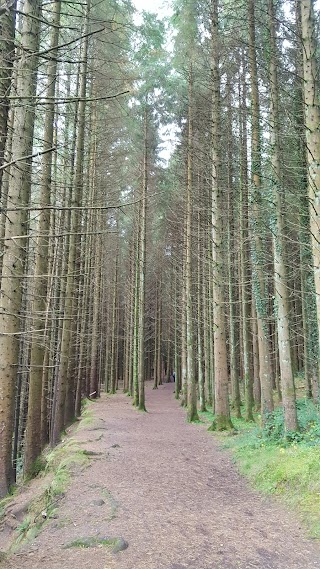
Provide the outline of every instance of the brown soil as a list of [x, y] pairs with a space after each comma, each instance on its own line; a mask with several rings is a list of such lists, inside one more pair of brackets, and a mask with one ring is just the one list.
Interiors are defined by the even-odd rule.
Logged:
[[[269, 498], [264, 498], [250, 488], [247, 482], [238, 473], [228, 455], [202, 425], [190, 425], [186, 423], [185, 412], [173, 398], [173, 384], [168, 384], [154, 391], [147, 387], [147, 401], [148, 413], [139, 413], [132, 407], [131, 400], [122, 394], [103, 398], [94, 404], [95, 424], [72, 434], [85, 449], [93, 453], [90, 467], [77, 473], [59, 505], [57, 517], [46, 524], [41, 534], [0, 566], [4, 569], [87, 569], [303, 569], [320, 568], [320, 547], [318, 543], [308, 540], [293, 515]], [[64, 548], [74, 539], [97, 537], [122, 537], [130, 544], [126, 550], [115, 554], [103, 546], [88, 548]]]

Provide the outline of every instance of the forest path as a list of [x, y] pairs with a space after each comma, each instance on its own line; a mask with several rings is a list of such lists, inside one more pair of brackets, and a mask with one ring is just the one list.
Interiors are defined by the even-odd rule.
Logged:
[[[81, 429], [72, 436], [93, 453], [102, 453], [93, 456], [92, 465], [75, 476], [59, 507], [57, 519], [50, 521], [36, 539], [2, 565], [7, 569], [75, 569], [236, 569], [303, 569], [320, 568], [320, 545], [306, 538], [291, 514], [269, 498], [264, 498], [250, 488], [246, 480], [238, 474], [228, 455], [201, 424], [191, 425], [186, 423], [185, 412], [173, 398], [173, 384], [167, 384], [154, 391], [147, 387], [147, 413], [139, 413], [133, 407], [129, 398], [121, 394], [111, 397], [104, 397], [92, 406], [95, 417], [94, 424]], [[129, 543], [128, 549], [116, 554], [101, 546], [86, 549], [77, 547], [65, 548], [73, 540], [96, 535], [103, 536], [121, 537]]]

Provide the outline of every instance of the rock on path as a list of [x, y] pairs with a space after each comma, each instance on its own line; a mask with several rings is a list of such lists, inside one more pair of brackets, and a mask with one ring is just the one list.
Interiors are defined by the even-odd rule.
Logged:
[[[129, 398], [121, 394], [103, 398], [94, 404], [95, 424], [72, 435], [92, 453], [92, 466], [76, 475], [58, 510], [58, 519], [50, 521], [41, 534], [18, 554], [0, 566], [6, 569], [75, 569], [301, 569], [320, 569], [320, 545], [306, 538], [293, 515], [269, 498], [262, 497], [250, 488], [246, 480], [241, 477], [227, 455], [203, 425], [190, 425], [186, 423], [185, 412], [173, 398], [173, 384], [168, 384], [155, 391], [147, 387], [147, 414], [141, 414], [134, 409]], [[109, 536], [124, 539], [130, 546], [116, 555], [103, 546], [89, 549], [66, 547], [68, 543], [86, 536]]]

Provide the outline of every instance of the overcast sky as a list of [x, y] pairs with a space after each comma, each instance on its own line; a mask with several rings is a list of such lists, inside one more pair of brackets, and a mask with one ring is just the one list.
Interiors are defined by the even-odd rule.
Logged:
[[138, 10], [144, 10], [152, 12], [155, 12], [162, 16], [169, 15], [171, 11], [169, 8], [170, 2], [169, 0], [133, 0], [133, 4], [135, 5]]
[[[168, 0], [133, 0], [134, 5], [135, 5], [138, 10], [145, 10], [153, 12], [159, 12], [163, 15], [165, 15], [165, 12], [169, 12], [168, 8], [168, 4], [169, 4]], [[316, 9], [320, 9], [320, 0], [317, 0], [315, 4]]]
[[140, 10], [157, 11], [162, 3], [162, 0], [134, 0], [134, 3], [137, 9]]

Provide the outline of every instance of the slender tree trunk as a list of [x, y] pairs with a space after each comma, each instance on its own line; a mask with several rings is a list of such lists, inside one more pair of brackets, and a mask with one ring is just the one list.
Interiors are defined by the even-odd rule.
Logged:
[[187, 201], [186, 224], [186, 332], [187, 374], [187, 387], [188, 391], [187, 414], [187, 421], [192, 422], [198, 420], [197, 405], [197, 398], [195, 376], [194, 350], [193, 345], [194, 340], [193, 335], [193, 312], [192, 289], [192, 230], [193, 208], [193, 74], [192, 63], [189, 64], [189, 93], [188, 116], [188, 144], [187, 167]]
[[159, 286], [159, 302], [158, 323], [158, 348], [157, 369], [158, 385], [162, 385], [162, 379], [161, 370], [162, 362], [161, 358], [162, 358], [161, 352], [162, 336], [162, 309], [161, 298], [162, 282], [160, 279]]
[[[22, 295], [22, 282], [25, 260], [26, 242], [14, 239], [15, 236], [22, 236], [27, 234], [27, 213], [21, 209], [10, 213], [7, 218], [5, 237], [5, 250], [3, 258], [2, 283], [0, 310], [0, 430], [1, 434], [0, 447], [0, 497], [6, 494], [13, 480], [12, 472], [12, 445], [14, 401], [19, 349], [20, 315]], [[33, 98], [35, 93], [39, 41], [40, 1], [25, 0], [23, 25], [21, 39], [21, 56], [17, 66], [17, 96]], [[34, 122], [34, 108], [21, 102], [15, 110], [15, 118], [12, 145], [12, 160], [18, 160], [32, 153]], [[12, 167], [9, 185], [9, 192], [10, 206], [27, 206], [29, 202], [31, 181], [32, 160], [24, 160], [17, 163]]]
[[110, 357], [111, 361], [110, 370], [110, 392], [114, 395], [116, 392], [117, 384], [117, 380], [116, 373], [117, 375], [116, 356], [116, 348], [117, 326], [118, 297], [118, 269], [119, 261], [118, 240], [118, 236], [117, 239], [114, 270], [113, 284], [112, 301], [112, 310], [111, 333], [111, 342]]
[[181, 384], [180, 367], [179, 362], [180, 360], [179, 355], [180, 343], [178, 340], [178, 271], [176, 267], [175, 274], [175, 283], [174, 306], [174, 362], [175, 384], [175, 398], [178, 400], [180, 396], [181, 388]]
[[[310, 225], [313, 259], [317, 312], [318, 334], [318, 342], [320, 342], [320, 245], [319, 241], [320, 229], [320, 136], [319, 69], [316, 52], [317, 51], [316, 32], [314, 13], [314, 0], [301, 0], [301, 20], [303, 52], [304, 90], [305, 114], [308, 170], [308, 190], [310, 214]], [[320, 345], [319, 343], [318, 348], [318, 364], [319, 366]]]
[[291, 357], [289, 313], [288, 283], [286, 272], [285, 247], [284, 236], [285, 231], [283, 205], [283, 188], [281, 187], [280, 144], [279, 105], [277, 64], [277, 51], [274, 6], [274, 0], [269, 0], [270, 57], [270, 80], [271, 98], [270, 121], [270, 142], [273, 183], [273, 189], [276, 212], [276, 233], [274, 247], [274, 269], [275, 291], [277, 310], [277, 330], [282, 391], [285, 427], [285, 431], [296, 431], [298, 427], [294, 381]]
[[253, 369], [251, 358], [250, 323], [251, 313], [250, 303], [251, 297], [250, 247], [249, 242], [248, 174], [248, 169], [247, 128], [247, 96], [245, 60], [242, 56], [242, 71], [239, 102], [241, 111], [240, 116], [240, 223], [240, 278], [242, 322], [242, 343], [243, 365], [245, 391], [246, 417], [246, 421], [253, 421], [253, 406], [254, 402], [253, 387], [254, 380], [252, 375]]
[[[203, 323], [202, 318], [198, 317], [197, 326], [197, 336], [198, 358], [198, 374], [199, 396], [200, 411], [206, 411], [205, 390], [203, 367]], [[201, 234], [201, 221], [200, 210], [198, 213], [198, 265], [197, 269], [198, 275], [197, 291], [198, 309], [198, 315], [203, 314], [204, 308], [202, 301], [202, 268], [203, 268], [201, 247], [202, 243]]]
[[133, 363], [134, 341], [134, 322], [135, 298], [135, 290], [134, 286], [135, 282], [135, 278], [134, 251], [134, 238], [131, 257], [130, 261], [131, 265], [131, 273], [129, 283], [130, 307], [130, 321], [129, 344], [129, 363], [128, 361], [129, 368], [128, 372], [129, 376], [128, 378], [129, 384], [129, 393], [132, 397], [134, 392], [133, 383]]
[[[100, 302], [100, 282], [101, 272], [100, 268], [101, 258], [101, 236], [97, 236], [97, 241], [95, 241], [94, 255], [95, 257], [93, 266], [94, 272], [93, 306], [93, 316], [91, 342], [91, 351], [90, 358], [91, 362], [90, 371], [90, 394], [95, 393], [96, 398], [99, 394], [99, 379], [98, 356], [99, 323], [99, 312], [101, 307]], [[96, 219], [99, 222], [95, 224], [95, 227], [100, 228], [100, 214], [98, 214]]]
[[260, 110], [256, 53], [255, 26], [255, 21], [254, 0], [248, 0], [249, 42], [249, 55], [251, 86], [251, 117], [252, 121], [251, 148], [252, 157], [251, 161], [254, 205], [253, 210], [253, 216], [256, 226], [254, 230], [254, 255], [253, 253], [254, 265], [255, 297], [257, 313], [259, 353], [259, 364], [261, 387], [262, 420], [264, 421], [266, 414], [272, 412], [274, 407], [273, 402], [272, 383], [268, 327], [267, 316], [267, 293], [262, 256], [262, 244], [259, 232], [261, 189], [261, 155], [260, 132]]
[[0, 23], [0, 98], [1, 102], [0, 109], [0, 195], [2, 201], [2, 182], [3, 172], [2, 168], [5, 161], [5, 151], [8, 132], [8, 119], [10, 103], [8, 97], [10, 93], [12, 72], [15, 50], [14, 40], [15, 38], [15, 16], [16, 0], [3, 0], [3, 6], [1, 6]]
[[207, 401], [209, 406], [212, 407], [213, 403], [212, 398], [212, 384], [211, 369], [210, 352], [212, 348], [210, 344], [209, 335], [210, 337], [209, 326], [210, 317], [209, 314], [210, 310], [210, 306], [208, 290], [207, 272], [206, 265], [206, 258], [204, 255], [203, 262], [203, 272], [202, 293], [203, 301], [204, 319], [203, 323], [204, 339], [204, 382], [206, 387], [207, 393]]
[[182, 310], [181, 319], [181, 388], [182, 392], [181, 399], [181, 406], [187, 407], [188, 397], [187, 370], [187, 337], [186, 314], [186, 301], [185, 278], [185, 258], [184, 258], [181, 278], [182, 288], [182, 299], [181, 306]]
[[227, 234], [228, 282], [229, 310], [229, 331], [230, 361], [230, 375], [231, 383], [232, 405], [237, 418], [241, 418], [241, 401], [239, 371], [239, 365], [237, 355], [236, 311], [237, 300], [236, 273], [236, 258], [234, 250], [235, 244], [235, 216], [234, 212], [235, 206], [235, 193], [233, 185], [233, 146], [232, 142], [233, 136], [232, 126], [233, 122], [232, 109], [232, 93], [230, 81], [230, 77], [227, 77], [227, 115], [228, 119], [227, 136], [227, 195], [228, 211]]
[[86, 93], [87, 70], [88, 36], [85, 35], [88, 31], [88, 21], [90, 9], [90, 0], [87, 0], [85, 23], [83, 46], [81, 52], [81, 61], [80, 86], [79, 91], [80, 99], [78, 113], [78, 129], [76, 147], [76, 155], [71, 218], [71, 233], [69, 243], [68, 272], [65, 297], [64, 316], [61, 343], [59, 372], [56, 384], [56, 402], [52, 436], [52, 444], [54, 445], [58, 443], [62, 431], [65, 425], [65, 402], [67, 389], [68, 375], [69, 351], [72, 338], [72, 321], [75, 281], [76, 245], [78, 241], [78, 237], [80, 224], [79, 213], [74, 207], [81, 206], [81, 201], [83, 182], [83, 150], [84, 152]]
[[147, 199], [148, 177], [148, 112], [146, 108], [144, 116], [144, 150], [143, 173], [143, 177], [141, 201], [140, 218], [139, 223], [140, 227], [139, 234], [139, 289], [138, 302], [139, 306], [138, 323], [138, 373], [139, 395], [139, 401], [138, 408], [142, 411], [146, 411], [145, 404], [145, 360], [146, 356], [145, 347], [145, 289], [146, 267], [146, 211]]
[[220, 177], [220, 111], [220, 85], [219, 62], [219, 41], [218, 18], [218, 0], [212, 0], [211, 6], [212, 12], [212, 30], [211, 34], [212, 48], [212, 91], [213, 95], [212, 102], [212, 192], [212, 268], [214, 335], [214, 365], [215, 387], [215, 420], [211, 428], [221, 431], [233, 428], [230, 415], [228, 392], [228, 370], [225, 323], [224, 306], [223, 241], [223, 196]]
[[[212, 267], [211, 265], [213, 256], [213, 247], [210, 242], [210, 255], [211, 257], [209, 261], [210, 271], [210, 276], [208, 285], [209, 303], [209, 344], [210, 366], [210, 385], [209, 398], [211, 394], [212, 403], [212, 407], [213, 413], [215, 413], [216, 405], [215, 399], [216, 395], [215, 384], [215, 359], [214, 336], [215, 331], [214, 324], [214, 318], [213, 311], [214, 313], [213, 302], [214, 304], [213, 295], [213, 282], [211, 277]], [[210, 230], [212, 234], [212, 227]]]
[[155, 323], [154, 328], [155, 332], [154, 345], [154, 382], [153, 389], [158, 389], [158, 377], [157, 373], [158, 367], [158, 330], [159, 308], [159, 290], [158, 283], [157, 281], [156, 288], [155, 309]]
[[[40, 213], [38, 229], [39, 235], [36, 251], [33, 311], [33, 327], [36, 332], [32, 341], [29, 382], [29, 398], [27, 424], [25, 440], [24, 469], [26, 473], [30, 471], [35, 460], [41, 451], [41, 437], [38, 436], [41, 419], [42, 382], [43, 372], [43, 364], [46, 350], [45, 343], [45, 333], [39, 332], [44, 327], [47, 299], [48, 270], [49, 266], [48, 258], [49, 246], [48, 235], [50, 231], [50, 210], [43, 209]], [[58, 45], [61, 4], [59, 0], [54, 2], [52, 20], [53, 25], [50, 45], [52, 58], [48, 64], [47, 73], [47, 89], [48, 105], [46, 109], [44, 120], [44, 151], [48, 150], [53, 147], [55, 107], [52, 100], [55, 95], [57, 64], [57, 50], [53, 48]], [[50, 152], [42, 156], [42, 175], [40, 191], [40, 205], [44, 208], [50, 205], [52, 169], [52, 156]]]
[[135, 273], [134, 301], [134, 313], [133, 336], [133, 405], [137, 407], [139, 406], [139, 374], [138, 376], [139, 354], [138, 346], [139, 340], [138, 332], [139, 322], [139, 283], [140, 251], [139, 247], [140, 241], [140, 225], [139, 223], [138, 232], [136, 247], [136, 258], [134, 271]]

